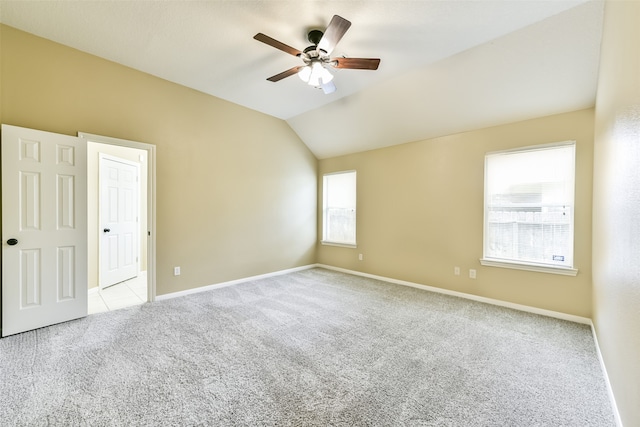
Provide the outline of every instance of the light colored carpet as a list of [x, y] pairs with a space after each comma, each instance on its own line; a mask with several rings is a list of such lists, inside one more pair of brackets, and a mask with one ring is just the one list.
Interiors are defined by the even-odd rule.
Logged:
[[590, 328], [585, 326], [323, 269], [314, 269], [101, 314], [0, 340], [0, 426], [196, 426], [615, 426]]

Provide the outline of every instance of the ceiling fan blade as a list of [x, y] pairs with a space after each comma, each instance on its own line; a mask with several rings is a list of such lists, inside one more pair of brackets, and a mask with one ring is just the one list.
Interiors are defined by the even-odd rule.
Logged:
[[304, 67], [305, 66], [297, 66], [280, 73], [270, 77], [266, 79], [272, 82], [276, 82], [292, 75], [296, 74], [300, 69]]
[[378, 67], [381, 59], [375, 58], [332, 58], [332, 61], [336, 61], [335, 62], [334, 68], [351, 69], [376, 70]]
[[294, 56], [299, 56], [303, 53], [296, 49], [270, 37], [262, 33], [257, 33], [253, 38], [266, 44], [283, 51]]
[[318, 44], [318, 48], [325, 51], [328, 54], [330, 54], [349, 28], [351, 26], [351, 22], [337, 15], [334, 15], [324, 33], [322, 38]]

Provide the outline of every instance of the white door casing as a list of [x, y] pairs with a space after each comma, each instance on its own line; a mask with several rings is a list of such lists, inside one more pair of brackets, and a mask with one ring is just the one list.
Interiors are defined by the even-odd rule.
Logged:
[[[2, 125], [2, 337], [82, 317], [87, 315], [87, 232], [86, 141], [80, 138], [6, 125]], [[10, 239], [18, 240], [12, 246], [8, 243]]]
[[155, 301], [156, 293], [156, 186], [156, 145], [93, 134], [85, 132], [78, 132], [78, 136], [87, 141], [143, 150], [148, 153], [145, 157], [146, 167], [146, 211], [147, 227], [142, 234], [146, 235], [147, 273], [148, 295], [147, 297], [149, 302]]
[[139, 192], [139, 164], [101, 153], [99, 157], [100, 189], [100, 245], [100, 288], [104, 288], [137, 276], [139, 271]]

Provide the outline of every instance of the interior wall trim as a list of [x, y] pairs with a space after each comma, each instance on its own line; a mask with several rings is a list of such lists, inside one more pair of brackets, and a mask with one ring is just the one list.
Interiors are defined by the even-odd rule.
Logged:
[[592, 324], [590, 318], [583, 317], [560, 312], [533, 307], [509, 302], [446, 289], [405, 281], [341, 268], [322, 264], [318, 264], [319, 267], [365, 277], [416, 288], [428, 291], [467, 299], [508, 308], [559, 319], [588, 325]]
[[267, 278], [286, 274], [318, 267], [317, 263], [303, 266], [287, 269], [259, 275], [252, 276], [215, 284], [207, 285], [200, 287], [170, 293], [156, 296], [155, 300], [158, 301], [165, 300], [210, 290], [240, 284], [245, 282]]
[[608, 394], [613, 410], [615, 421], [617, 427], [624, 427], [621, 420], [602, 354], [599, 345], [595, 328], [591, 319], [584, 317], [503, 301], [426, 285], [366, 273], [323, 264], [311, 264], [307, 265], [239, 279], [156, 296], [157, 301], [170, 299], [178, 297], [239, 284], [254, 280], [268, 278], [318, 267], [350, 274], [374, 279], [400, 285], [407, 286], [437, 293], [463, 298], [479, 302], [500, 306], [517, 310], [559, 319], [584, 324], [590, 326], [592, 333], [596, 350], [605, 381]]
[[449, 295], [526, 312], [592, 326], [592, 322], [590, 318], [583, 317], [509, 302], [465, 293], [396, 279], [366, 273], [323, 264], [311, 264], [303, 266], [268, 273], [200, 287], [156, 296], [156, 300], [163, 300], [233, 285], [239, 284], [244, 282], [276, 276], [318, 267], [350, 274], [374, 279], [433, 292]]
[[601, 367], [605, 381], [607, 390], [612, 407], [613, 412], [616, 424], [617, 427], [623, 427], [622, 420], [619, 413], [615, 397], [611, 383], [609, 377], [604, 359], [602, 355], [597, 336], [595, 325], [591, 321], [591, 328], [596, 349], [598, 357]]
[[616, 425], [618, 427], [624, 427], [619, 413], [614, 393], [609, 378], [604, 360], [600, 348], [595, 327], [591, 319], [584, 317], [518, 304], [450, 290], [375, 275], [317, 263], [317, 267], [319, 267], [383, 281], [416, 288], [437, 293], [449, 295], [517, 310], [559, 319], [589, 325], [591, 329], [597, 354], [605, 382], [609, 399], [611, 403]]

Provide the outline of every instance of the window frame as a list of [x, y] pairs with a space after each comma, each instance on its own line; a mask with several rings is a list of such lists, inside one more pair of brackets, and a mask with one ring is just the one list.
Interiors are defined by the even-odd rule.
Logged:
[[[322, 191], [322, 236], [321, 243], [322, 245], [343, 247], [352, 248], [357, 248], [357, 170], [343, 170], [341, 171], [330, 172], [322, 174], [322, 180], [323, 184]], [[354, 238], [353, 243], [349, 242], [344, 242], [329, 240], [327, 238], [327, 201], [328, 197], [327, 186], [327, 177], [335, 175], [340, 175], [343, 174], [354, 174], [355, 183], [354, 206], [354, 221], [353, 225], [354, 229]]]
[[[485, 266], [505, 268], [530, 271], [573, 276], [577, 276], [578, 270], [575, 266], [575, 205], [576, 193], [575, 189], [576, 183], [576, 159], [577, 145], [575, 140], [574, 140], [520, 147], [512, 149], [489, 152], [485, 153], [484, 178], [483, 211], [483, 256], [480, 260], [481, 265]], [[573, 146], [573, 198], [570, 215], [571, 245], [572, 245], [571, 266], [565, 266], [548, 264], [541, 262], [532, 262], [524, 260], [515, 260], [503, 258], [491, 257], [487, 256], [488, 238], [488, 201], [489, 195], [487, 190], [488, 180], [488, 170], [487, 163], [490, 156], [502, 154], [511, 154], [531, 152], [554, 148], [566, 147], [567, 146]]]

